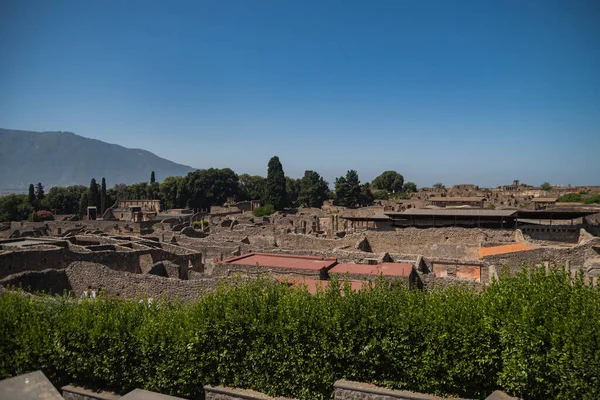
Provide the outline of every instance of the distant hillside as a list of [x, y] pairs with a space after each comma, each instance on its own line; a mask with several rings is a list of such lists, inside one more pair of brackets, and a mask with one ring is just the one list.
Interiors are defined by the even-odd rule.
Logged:
[[158, 182], [168, 176], [182, 176], [195, 169], [159, 157], [145, 150], [137, 149], [129, 149], [121, 146], [83, 137], [69, 132], [37, 132], [0, 129], [0, 192], [27, 190], [29, 183], [41, 182], [46, 187], [79, 184], [87, 185], [94, 176], [100, 184], [100, 178], [105, 177], [109, 186], [119, 183], [129, 184], [149, 180], [151, 171], [155, 171]]

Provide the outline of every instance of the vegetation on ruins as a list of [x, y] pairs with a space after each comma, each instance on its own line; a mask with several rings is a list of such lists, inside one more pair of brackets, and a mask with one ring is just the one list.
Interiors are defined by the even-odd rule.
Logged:
[[34, 210], [33, 206], [29, 202], [29, 195], [24, 195], [11, 194], [0, 198], [0, 222], [27, 220], [29, 216]]
[[527, 399], [600, 399], [600, 291], [585, 282], [582, 274], [574, 278], [562, 268], [547, 273], [544, 269], [523, 270], [515, 276], [506, 276], [479, 291], [465, 286], [436, 287], [426, 291], [410, 290], [405, 286], [389, 287], [384, 280], [353, 293], [348, 285], [332, 280], [328, 288], [312, 296], [307, 289], [278, 284], [266, 278], [248, 282], [230, 281], [194, 303], [167, 302], [156, 298], [152, 303], [105, 298], [74, 301], [63, 298], [32, 297], [7, 291], [0, 298], [0, 379], [40, 369], [58, 386], [72, 382], [125, 392], [137, 387], [188, 398], [200, 398], [203, 384], [250, 388], [273, 395], [307, 399], [331, 398], [334, 382], [341, 378], [374, 383], [392, 388], [481, 399], [497, 388]]
[[349, 170], [346, 175], [338, 178], [336, 178], [335, 187], [335, 195], [334, 204], [338, 206], [349, 207], [358, 207], [370, 205], [374, 199], [370, 186], [368, 183], [361, 185], [358, 174], [355, 170]]
[[374, 191], [373, 192], [373, 198], [376, 200], [388, 200], [390, 196], [387, 190], [376, 190]]
[[569, 193], [558, 198], [556, 202], [572, 202], [588, 204], [600, 204], [600, 194], [589, 195], [580, 193]]
[[274, 156], [269, 160], [266, 180], [265, 185], [265, 193], [263, 201], [264, 204], [270, 204], [277, 210], [281, 210], [286, 206], [287, 196], [285, 176], [282, 165], [278, 157]]
[[438, 189], [446, 189], [445, 185], [443, 183], [439, 182], [433, 185], [433, 188]]
[[269, 216], [276, 212], [275, 208], [271, 205], [267, 204], [260, 207], [258, 207], [253, 211], [253, 215], [257, 217]]
[[31, 221], [35, 222], [48, 221], [54, 220], [54, 216], [53, 215], [50, 211], [44, 210], [40, 210], [32, 213], [30, 217]]
[[29, 204], [33, 207], [35, 206], [35, 199], [36, 201], [35, 193], [35, 189], [33, 184], [29, 184], [28, 195], [28, 200]]
[[409, 182], [411, 181], [404, 183], [403, 187], [403, 191], [406, 193], [416, 193], [417, 191], [417, 185], [413, 182]]
[[372, 185], [374, 189], [385, 190], [392, 193], [401, 192], [403, 188], [404, 181], [404, 177], [396, 171], [389, 170], [384, 172], [378, 176], [372, 181]]
[[204, 209], [216, 204], [223, 204], [229, 198], [235, 196], [237, 190], [238, 176], [229, 168], [218, 169], [212, 168], [202, 170], [197, 170], [188, 174], [184, 179], [183, 187], [185, 192], [182, 194], [187, 196], [186, 206], [195, 209]]
[[287, 176], [285, 177], [286, 185], [286, 190], [287, 198], [285, 202], [285, 206], [290, 207], [297, 207], [299, 204], [299, 196], [301, 188], [301, 179], [295, 179]]
[[238, 184], [239, 188], [238, 193], [238, 200], [242, 201], [259, 200], [263, 198], [265, 193], [266, 179], [261, 176], [254, 176], [247, 174], [239, 174], [239, 180]]
[[300, 181], [300, 190], [298, 198], [299, 204], [304, 206], [320, 208], [328, 197], [329, 193], [328, 183], [316, 172], [308, 169], [304, 174]]
[[551, 189], [552, 187], [550, 183], [549, 182], [545, 182], [540, 185], [540, 188], [547, 191]]

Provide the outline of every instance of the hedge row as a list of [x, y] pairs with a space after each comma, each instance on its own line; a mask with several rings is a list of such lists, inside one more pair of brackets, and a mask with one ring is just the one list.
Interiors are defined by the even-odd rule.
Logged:
[[382, 282], [358, 292], [351, 292], [344, 284], [335, 282], [326, 290], [312, 297], [307, 290], [276, 284], [265, 278], [246, 283], [232, 282], [192, 304], [161, 301], [131, 301], [104, 299], [75, 301], [64, 298], [34, 297], [7, 291], [0, 298], [0, 379], [40, 368], [57, 385], [75, 382], [111, 389], [123, 393], [137, 387], [190, 398], [200, 398], [202, 385], [209, 384], [249, 388], [275, 395], [300, 398], [331, 398], [334, 381], [342, 378], [428, 393], [483, 398], [497, 388], [530, 399], [600, 399], [600, 293], [581, 278], [571, 279], [566, 271], [524, 270], [516, 276], [503, 278], [480, 292], [464, 287], [441, 288], [430, 291], [414, 291], [402, 286], [390, 288]]

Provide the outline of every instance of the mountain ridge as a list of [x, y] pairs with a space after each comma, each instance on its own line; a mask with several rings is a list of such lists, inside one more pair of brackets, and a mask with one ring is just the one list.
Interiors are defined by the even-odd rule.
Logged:
[[91, 178], [95, 178], [99, 182], [105, 176], [108, 187], [120, 183], [130, 184], [149, 180], [151, 171], [155, 171], [158, 182], [169, 176], [180, 176], [196, 169], [191, 167], [162, 158], [147, 150], [139, 148], [132, 149], [123, 146], [81, 136], [72, 132], [56, 131], [37, 132], [33, 131], [4, 129], [0, 127], [0, 191], [25, 191], [30, 183], [42, 182], [45, 187], [62, 186], [77, 184], [88, 185]]

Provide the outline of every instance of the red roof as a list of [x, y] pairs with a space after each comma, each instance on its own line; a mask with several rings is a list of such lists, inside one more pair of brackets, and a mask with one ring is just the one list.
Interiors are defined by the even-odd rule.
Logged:
[[356, 264], [339, 264], [333, 267], [329, 272], [331, 273], [346, 274], [353, 274], [372, 275], [376, 276], [380, 274], [386, 276], [409, 276], [413, 269], [413, 265], [409, 263], [399, 263], [385, 262], [376, 265]]
[[244, 255], [235, 257], [219, 262], [221, 264], [247, 265], [265, 267], [293, 269], [314, 270], [320, 270], [324, 268], [329, 268], [337, 263], [337, 258], [328, 258], [305, 256], [279, 254], [257, 253], [249, 253]]
[[[279, 282], [286, 283], [296, 286], [306, 286], [309, 292], [314, 295], [317, 293], [317, 288], [322, 288], [324, 291], [328, 286], [330, 281], [323, 280], [305, 279], [297, 279], [286, 277], [275, 277]], [[363, 282], [355, 281], [350, 281], [351, 286], [353, 291], [359, 291], [363, 286]]]

